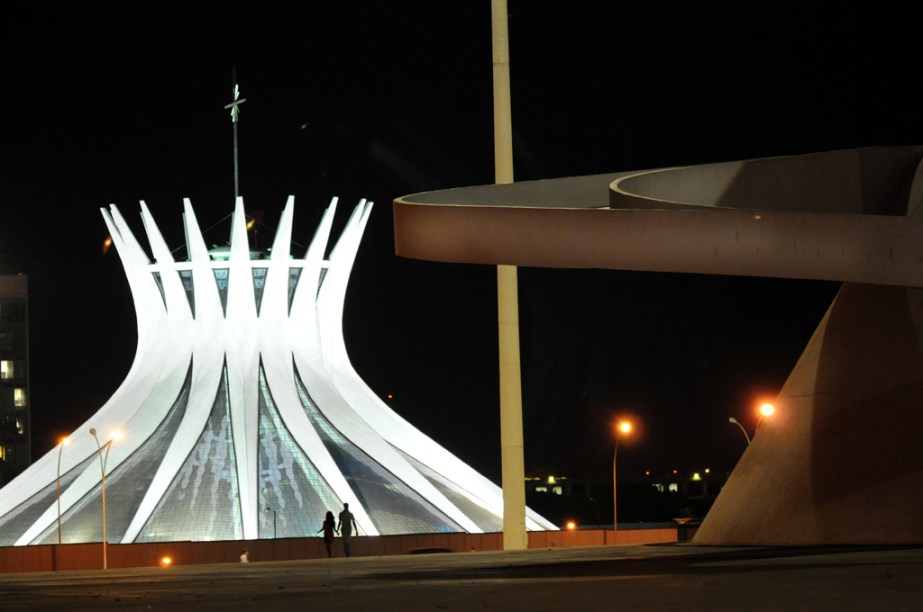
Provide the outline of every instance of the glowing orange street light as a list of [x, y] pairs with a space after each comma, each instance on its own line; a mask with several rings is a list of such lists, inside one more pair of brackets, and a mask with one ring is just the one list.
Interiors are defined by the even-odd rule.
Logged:
[[775, 413], [775, 408], [773, 404], [766, 402], [760, 405], [758, 409], [759, 416], [755, 430], [756, 432], [764, 419], [772, 417]]
[[629, 434], [632, 430], [632, 422], [625, 420], [621, 420], [616, 426], [616, 433], [613, 457], [613, 530], [617, 530], [617, 478], [616, 463], [618, 446], [619, 440], [622, 434]]
[[[772, 417], [775, 413], [775, 407], [772, 403], [764, 402], [758, 407], [757, 411], [759, 415], [756, 427], [754, 432], [754, 436], [760, 425], [764, 419]], [[742, 424], [738, 420], [731, 416], [728, 420], [729, 422], [738, 426], [746, 437], [748, 446], [751, 442], [751, 438]]]
[[773, 404], [769, 403], [763, 403], [759, 409], [760, 414], [764, 417], [768, 417], [772, 416], [775, 412], [775, 408]]
[[577, 525], [575, 521], [571, 520], [566, 522], [566, 529], [570, 531], [576, 530]]
[[163, 556], [160, 561], [160, 565], [163, 567], [168, 567], [172, 565], [173, 561], [171, 557], [169, 556]]

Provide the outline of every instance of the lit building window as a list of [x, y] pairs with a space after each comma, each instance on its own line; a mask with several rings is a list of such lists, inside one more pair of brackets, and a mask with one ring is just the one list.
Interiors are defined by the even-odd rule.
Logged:
[[1, 444], [0, 447], [0, 461], [4, 460], [5, 456], [4, 452], [4, 448]]
[[17, 407], [26, 407], [26, 394], [24, 388], [14, 388], [14, 405]]
[[539, 486], [535, 487], [535, 489], [536, 492], [546, 492], [548, 491], [547, 487], [543, 486]]
[[14, 366], [13, 361], [9, 360], [2, 360], [0, 363], [0, 379], [12, 379], [14, 374]]
[[18, 418], [16, 420], [16, 426], [17, 432], [20, 436], [24, 434], [24, 427], [22, 419]]
[[563, 488], [560, 486], [557, 486], [553, 487], [552, 492], [556, 495], [562, 495], [563, 493]]
[[671, 492], [677, 492], [679, 491], [679, 487], [677, 483], [670, 483], [668, 487], [668, 491]]

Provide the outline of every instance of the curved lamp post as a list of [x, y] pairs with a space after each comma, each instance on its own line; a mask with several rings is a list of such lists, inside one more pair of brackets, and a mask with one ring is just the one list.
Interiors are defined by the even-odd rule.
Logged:
[[63, 448], [70, 443], [70, 438], [66, 436], [59, 439], [59, 450], [57, 464], [57, 476], [56, 480], [57, 484], [57, 520], [58, 542], [59, 546], [62, 542], [62, 532], [61, 509], [61, 459]]
[[751, 441], [750, 437], [746, 430], [743, 426], [737, 419], [733, 417], [729, 417], [728, 422], [738, 425], [745, 436], [747, 441], [748, 447]]
[[631, 422], [622, 420], [617, 424], [615, 442], [613, 456], [612, 474], [613, 480], [613, 531], [617, 530], [617, 492], [616, 463], [618, 446], [619, 440], [622, 434], [628, 434], [632, 431], [632, 426]]
[[[763, 421], [765, 419], [773, 416], [775, 412], [775, 408], [773, 404], [767, 402], [760, 405], [758, 409], [759, 416], [755, 430], [754, 435]], [[730, 417], [728, 422], [738, 425], [745, 436], [749, 447], [751, 439], [743, 425], [734, 417]]]
[[[102, 514], [102, 532], [103, 554], [103, 570], [107, 569], [107, 538], [106, 515], [106, 464], [111, 446], [114, 440], [121, 438], [121, 432], [117, 430], [113, 432], [112, 436], [104, 445], [100, 445], [96, 429], [92, 427], [89, 431], [96, 441], [100, 460], [102, 477], [101, 482]], [[104, 447], [106, 449], [105, 458], [102, 453]]]

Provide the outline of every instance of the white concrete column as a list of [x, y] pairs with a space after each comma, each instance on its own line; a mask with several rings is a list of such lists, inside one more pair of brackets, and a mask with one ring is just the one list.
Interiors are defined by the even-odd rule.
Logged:
[[[529, 548], [525, 522], [525, 495], [518, 303], [517, 267], [500, 265], [497, 270], [498, 288], [498, 312], [502, 480], [504, 507], [503, 520], [504, 550]], [[492, 24], [495, 168], [496, 184], [513, 183], [513, 168], [507, 2], [503, 0], [492, 0]]]

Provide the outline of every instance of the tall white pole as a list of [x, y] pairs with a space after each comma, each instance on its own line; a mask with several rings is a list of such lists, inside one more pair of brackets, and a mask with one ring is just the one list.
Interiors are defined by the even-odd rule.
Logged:
[[[503, 527], [504, 550], [528, 549], [528, 540], [525, 522], [525, 482], [523, 441], [517, 270], [515, 266], [500, 265], [497, 269], [498, 297], [498, 316], [502, 482], [504, 506]], [[514, 181], [513, 168], [507, 1], [503, 0], [492, 0], [492, 37], [495, 159], [496, 184], [508, 184]]]
[[[90, 431], [96, 441], [97, 445], [101, 468], [101, 487], [102, 509], [102, 533], [103, 569], [107, 570], [107, 531], [106, 508], [106, 465], [110, 448], [112, 444], [111, 438], [104, 446], [100, 445], [95, 428], [91, 428]], [[102, 451], [104, 447], [106, 451], [104, 458]]]
[[59, 449], [57, 465], [57, 476], [56, 480], [57, 484], [57, 519], [58, 545], [62, 544], [61, 506], [61, 459], [63, 448], [67, 442], [67, 438], [64, 438], [59, 444]]
[[613, 531], [618, 531], [617, 512], [617, 455], [620, 438], [622, 433], [627, 434], [632, 431], [632, 425], [630, 421], [623, 420], [616, 424], [616, 434], [613, 454], [612, 471], [613, 493]]
[[106, 455], [105, 459], [102, 459], [102, 478], [101, 482], [102, 512], [102, 526], [103, 548], [103, 569], [107, 569], [107, 529], [106, 506], [106, 473], [105, 464], [108, 457], [108, 453], [111, 446], [111, 440], [106, 445]]
[[618, 531], [617, 514], [617, 474], [616, 463], [619, 439], [619, 435], [617, 432], [616, 436], [613, 455], [612, 470], [613, 494], [613, 531]]

